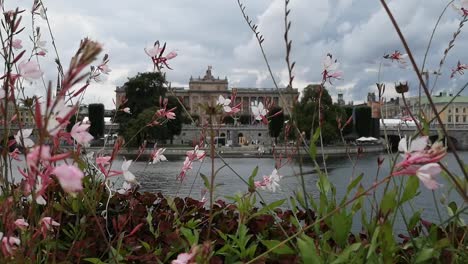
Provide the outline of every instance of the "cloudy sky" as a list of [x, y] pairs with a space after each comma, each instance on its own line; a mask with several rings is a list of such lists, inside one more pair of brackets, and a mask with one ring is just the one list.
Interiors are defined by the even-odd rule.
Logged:
[[[105, 53], [109, 54], [112, 73], [100, 83], [95, 83], [88, 89], [85, 101], [89, 103], [103, 102], [107, 108], [112, 107], [115, 87], [124, 84], [127, 78], [152, 69], [151, 61], [143, 49], [150, 46], [157, 40], [167, 43], [168, 49], [177, 51], [179, 55], [169, 63], [174, 70], [166, 72], [168, 79], [175, 86], [188, 86], [189, 76], [202, 77], [208, 65], [212, 65], [214, 76], [228, 77], [230, 87], [273, 87], [257, 43], [241, 14], [236, 0], [174, 0], [170, 1], [154, 0], [82, 0], [78, 1], [44, 0], [53, 33], [61, 60], [67, 65], [82, 38], [89, 37], [103, 44]], [[378, 69], [383, 55], [403, 48], [390, 22], [378, 0], [332, 0], [326, 1], [290, 0], [292, 26], [290, 36], [293, 41], [292, 59], [296, 61], [294, 86], [300, 89], [311, 83], [320, 82], [322, 68], [321, 61], [328, 52], [340, 61], [340, 67], [344, 74], [343, 80], [334, 82], [329, 88], [333, 97], [339, 92], [344, 93], [347, 101], [361, 102], [369, 92], [376, 92], [375, 84], [379, 79]], [[248, 14], [258, 26], [265, 39], [264, 47], [276, 78], [283, 87], [287, 81], [284, 36], [284, 0], [243, 0]], [[433, 28], [441, 12], [447, 4], [448, 0], [387, 0], [421, 66], [422, 60]], [[467, 75], [449, 78], [452, 69], [460, 59], [462, 63], [468, 63], [468, 33], [462, 30], [444, 65], [435, 92], [443, 90], [455, 93], [468, 80]], [[462, 17], [450, 7], [442, 18], [435, 34], [429, 54], [427, 66], [429, 70], [437, 70], [444, 51]], [[417, 89], [416, 77], [410, 68], [403, 69], [394, 63], [382, 67], [379, 81], [387, 83], [386, 97], [394, 96], [393, 83], [399, 81], [409, 81], [413, 94]], [[39, 60], [46, 73], [45, 78], [55, 81], [54, 58], [50, 35], [43, 20], [37, 17], [35, 26], [40, 26], [49, 51], [46, 57]], [[19, 5], [29, 13], [33, 0], [20, 0], [4, 3], [7, 10]], [[25, 30], [19, 37], [24, 41], [28, 41], [31, 30]], [[30, 91], [41, 92], [40, 85], [32, 83]], [[31, 23], [24, 21], [27, 29], [31, 29]], [[29, 14], [25, 12], [25, 20], [31, 20]], [[436, 76], [430, 76], [431, 83]]]

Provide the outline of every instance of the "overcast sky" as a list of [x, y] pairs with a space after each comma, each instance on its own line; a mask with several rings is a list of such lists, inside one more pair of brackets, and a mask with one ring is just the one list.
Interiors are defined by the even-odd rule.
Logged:
[[[203, 76], [207, 66], [211, 65], [215, 76], [228, 77], [230, 87], [253, 87], [266, 88], [273, 87], [257, 43], [242, 17], [236, 0], [150, 0], [44, 0], [61, 60], [67, 65], [82, 38], [89, 37], [103, 44], [105, 53], [109, 53], [111, 74], [99, 84], [92, 84], [86, 95], [86, 103], [104, 102], [107, 108], [111, 108], [115, 87], [123, 85], [128, 78], [138, 73], [152, 70], [152, 64], [143, 49], [158, 40], [167, 43], [169, 50], [176, 50], [179, 55], [168, 63], [174, 69], [167, 72], [167, 78], [175, 86], [188, 86], [189, 76]], [[322, 68], [321, 60], [329, 52], [337, 58], [344, 73], [343, 80], [334, 82], [328, 87], [335, 98], [337, 92], [344, 92], [346, 100], [363, 101], [368, 92], [375, 92], [379, 66], [383, 55], [403, 48], [396, 34], [378, 0], [290, 0], [292, 26], [290, 36], [293, 42], [292, 60], [296, 61], [294, 87], [301, 89], [310, 83], [320, 82]], [[287, 81], [284, 36], [284, 0], [243, 0], [248, 14], [254, 21], [265, 38], [264, 46], [275, 76], [283, 87]], [[431, 32], [441, 12], [449, 1], [443, 0], [393, 0], [388, 2], [409, 42], [419, 64], [421, 64]], [[462, 30], [443, 67], [436, 91], [444, 90], [455, 93], [468, 79], [465, 75], [449, 79], [451, 70], [459, 59], [463, 63], [468, 63], [468, 33]], [[442, 18], [429, 52], [427, 68], [435, 71], [452, 35], [457, 30], [461, 16], [450, 7]], [[382, 68], [379, 81], [387, 83], [386, 97], [394, 96], [393, 82], [409, 80], [411, 92], [416, 93], [417, 83], [411, 68], [402, 69], [394, 63]], [[55, 80], [54, 59], [50, 38], [44, 22], [38, 17], [35, 22], [42, 30], [50, 53], [40, 60], [48, 79]], [[20, 5], [29, 12], [33, 1], [20, 0], [4, 3], [7, 9]], [[27, 30], [19, 36], [24, 42], [28, 41], [31, 30]], [[39, 92], [38, 83], [30, 85]], [[29, 29], [31, 24], [24, 23]], [[27, 19], [31, 16], [25, 13]]]

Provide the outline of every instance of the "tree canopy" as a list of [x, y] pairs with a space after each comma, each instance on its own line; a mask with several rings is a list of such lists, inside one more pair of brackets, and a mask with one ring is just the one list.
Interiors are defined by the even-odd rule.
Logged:
[[135, 76], [128, 79], [128, 80], [124, 85], [126, 96], [127, 101], [124, 107], [130, 107], [132, 114], [137, 115], [150, 107], [159, 106], [159, 98], [164, 97], [166, 93], [166, 89], [164, 85], [166, 81], [164, 77], [161, 73], [157, 72], [148, 72], [144, 73], [139, 73]]
[[[148, 72], [146, 73], [139, 73], [135, 76], [130, 78], [124, 85], [127, 102], [121, 107], [129, 107], [132, 114], [128, 114], [121, 111], [117, 112], [116, 121], [120, 123], [120, 133], [128, 140], [133, 139], [129, 144], [134, 146], [141, 144], [143, 140], [147, 140], [151, 142], [155, 142], [159, 140], [172, 140], [174, 135], [180, 135], [182, 128], [182, 110], [176, 97], [168, 97], [167, 110], [176, 107], [174, 111], [176, 115], [176, 119], [170, 120], [162, 126], [151, 127], [144, 127], [149, 123], [152, 119], [156, 111], [161, 107], [160, 102], [160, 98], [164, 98], [166, 94], [165, 79], [161, 73], [157, 72]], [[139, 135], [133, 137], [143, 126], [144, 128]]]
[[269, 111], [269, 116], [273, 116], [270, 121], [268, 125], [269, 129], [269, 132], [270, 136], [275, 138], [275, 144], [277, 144], [277, 139], [281, 132], [283, 128], [284, 124], [284, 114], [281, 107], [277, 106], [273, 106]]
[[345, 117], [346, 115], [345, 111], [339, 106], [333, 104], [331, 96], [325, 88], [322, 88], [318, 85], [308, 85], [304, 90], [304, 95], [298, 104], [296, 104], [294, 108], [294, 114], [299, 130], [305, 132], [307, 138], [310, 138], [311, 132], [316, 130], [319, 124], [319, 117], [318, 113], [319, 103], [320, 89], [323, 89], [321, 101], [322, 113], [322, 136], [325, 143], [329, 143], [339, 139], [339, 132], [336, 120], [337, 117]]

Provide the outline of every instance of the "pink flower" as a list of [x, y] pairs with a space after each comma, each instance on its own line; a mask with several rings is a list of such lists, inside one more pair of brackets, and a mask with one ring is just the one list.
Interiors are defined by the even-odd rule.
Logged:
[[184, 161], [182, 169], [178, 177], [178, 179], [182, 182], [185, 178], [188, 171], [192, 169], [192, 165], [193, 161], [188, 157], [186, 157], [185, 161]]
[[12, 47], [17, 50], [21, 49], [22, 48], [23, 48], [22, 44], [22, 40], [18, 39], [14, 39], [12, 42]]
[[22, 61], [18, 66], [19, 75], [23, 77], [25, 79], [29, 81], [40, 78], [43, 74], [37, 62], [30, 60], [32, 61], [25, 62], [27, 61]]
[[44, 238], [47, 237], [47, 232], [49, 231], [53, 231], [53, 227], [56, 226], [56, 227], [61, 225], [50, 217], [44, 217], [40, 220], [39, 225], [40, 225], [42, 234]]
[[82, 124], [81, 122], [77, 122], [73, 127], [70, 133], [72, 137], [76, 140], [77, 143], [83, 145], [87, 145], [93, 138], [93, 136], [87, 132], [87, 130], [90, 126], [90, 124]]
[[22, 161], [21, 160], [19, 157], [20, 153], [21, 154], [19, 150], [17, 149], [19, 148], [15, 148], [13, 152], [10, 152], [8, 153], [11, 158], [18, 161]]
[[159, 117], [169, 119], [174, 119], [176, 118], [176, 114], [173, 112], [176, 108], [174, 106], [174, 108], [167, 110], [166, 109], [166, 108], [159, 109], [156, 114]]
[[5, 237], [2, 238], [2, 251], [5, 256], [12, 256], [17, 249], [19, 245], [20, 247], [20, 242], [21, 242], [19, 238], [10, 236], [10, 237], [5, 236]]
[[268, 113], [267, 109], [265, 109], [263, 103], [261, 102], [254, 101], [253, 103], [252, 101], [251, 109], [252, 113], [254, 116], [255, 120], [261, 121], [265, 124], [268, 124], [268, 120], [267, 120], [266, 116]]
[[461, 0], [459, 4], [452, 4], [452, 6], [457, 12], [463, 16], [468, 16], [468, 0]]
[[151, 58], [159, 56], [162, 50], [162, 48], [159, 48], [159, 42], [156, 42], [154, 46], [149, 48], [144, 48], [145, 53]]
[[201, 150], [199, 150], [199, 146], [197, 144], [194, 149], [195, 150], [187, 151], [186, 153], [187, 157], [192, 161], [193, 161], [197, 160], [202, 161], [206, 155], [205, 151]]
[[75, 166], [63, 164], [57, 167], [53, 170], [53, 174], [55, 174], [61, 186], [65, 192], [73, 194], [82, 191], [83, 188], [82, 183], [82, 179], [84, 176], [83, 172]]
[[122, 111], [128, 114], [131, 114], [131, 111], [129, 107], [126, 107], [121, 110]]
[[280, 176], [275, 168], [272, 172], [272, 174], [268, 176], [263, 176], [263, 180], [261, 181], [256, 181], [254, 184], [256, 188], [259, 188], [265, 190], [265, 189], [270, 191], [272, 192], [276, 192], [276, 189], [280, 187], [279, 182], [282, 177], [281, 174]]
[[100, 156], [96, 158], [96, 164], [105, 166], [110, 164], [109, 163], [109, 162], [111, 158], [110, 156]]
[[131, 172], [130, 173], [129, 168], [132, 162], [132, 160], [128, 160], [123, 162], [121, 167], [125, 181], [129, 182], [130, 183], [136, 183], [136, 179], [135, 175]]
[[19, 219], [17, 219], [14, 223], [18, 228], [22, 230], [26, 230], [29, 225], [26, 221], [25, 219], [21, 218]]
[[435, 179], [436, 176], [440, 174], [441, 170], [440, 165], [436, 163], [429, 163], [422, 166], [412, 165], [395, 172], [391, 175], [397, 176], [402, 175], [416, 175], [421, 182], [425, 185], [425, 187], [431, 190], [435, 190], [441, 186]]
[[49, 161], [51, 158], [50, 151], [50, 147], [46, 145], [41, 145], [43, 146], [37, 146], [30, 150], [31, 151], [27, 154], [26, 159], [28, 166], [32, 168], [36, 168], [37, 164], [40, 162]]
[[195, 253], [196, 252], [191, 252], [193, 253], [182, 253], [177, 256], [177, 259], [172, 261], [171, 264], [188, 264], [197, 263], [194, 261]]
[[166, 55], [166, 59], [169, 60], [175, 58], [178, 54], [174, 51], [172, 51]]
[[452, 72], [450, 78], [453, 78], [457, 73], [461, 75], [465, 74], [464, 73], [464, 70], [468, 69], [468, 65], [466, 64], [462, 64], [460, 63], [462, 62], [458, 61], [456, 68], [452, 69]]
[[146, 54], [152, 59], [155, 68], [159, 71], [163, 68], [165, 67], [169, 69], [171, 69], [167, 63], [167, 61], [176, 57], [177, 53], [173, 51], [169, 53], [165, 56], [163, 56], [163, 54], [166, 48], [166, 43], [164, 43], [163, 47], [160, 48], [160, 44], [157, 40], [153, 46], [153, 47], [144, 49]]
[[440, 164], [436, 164], [446, 155], [446, 149], [441, 142], [435, 142], [428, 150], [428, 136], [423, 137], [420, 137], [407, 144], [406, 137], [401, 139], [399, 145], [399, 150], [403, 152], [404, 160], [401, 162], [395, 165], [395, 171], [391, 174], [395, 176], [400, 175], [416, 175], [428, 189], [434, 190], [441, 185], [435, 181], [435, 177], [441, 172]]
[[109, 74], [111, 71], [110, 67], [106, 64], [102, 64], [98, 66], [98, 68], [100, 71], [101, 72], [105, 74]]
[[322, 63], [323, 67], [322, 76], [322, 83], [328, 82], [332, 85], [331, 80], [334, 79], [340, 80], [342, 76], [342, 72], [337, 70], [339, 66], [339, 64], [336, 59], [334, 60], [333, 61], [333, 57], [329, 52], [326, 57], [324, 59]]
[[167, 161], [166, 157], [163, 154], [166, 149], [167, 148], [161, 148], [157, 149], [156, 146], [155, 146], [151, 154], [151, 159], [153, 160], [149, 163], [151, 164], [155, 164], [161, 161]]
[[395, 61], [399, 63], [401, 67], [406, 67], [407, 62], [405, 60], [408, 55], [409, 54], [403, 54], [400, 52], [396, 50], [391, 54], [385, 54], [383, 57], [386, 59], [390, 59], [392, 62]]

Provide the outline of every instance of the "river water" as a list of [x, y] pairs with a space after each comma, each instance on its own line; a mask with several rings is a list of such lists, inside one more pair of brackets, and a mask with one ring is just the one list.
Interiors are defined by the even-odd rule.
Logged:
[[[166, 162], [150, 165], [145, 162], [135, 162], [131, 168], [141, 184], [141, 191], [158, 192], [173, 196], [190, 196], [197, 199], [201, 199], [201, 191], [204, 187], [201, 177], [196, 177], [198, 172], [211, 176], [211, 161], [208, 157], [202, 162], [196, 162], [183, 183], [175, 179], [179, 173], [183, 163], [182, 158], [173, 158]], [[358, 157], [353, 170], [353, 162], [347, 157], [334, 157], [327, 159], [327, 164], [329, 179], [336, 188], [339, 201], [344, 195], [351, 179], [362, 173], [364, 174], [362, 181], [363, 187], [367, 189], [374, 183], [377, 171], [377, 156], [385, 158], [379, 173], [379, 180], [389, 174], [389, 154], [368, 153]], [[216, 177], [216, 183], [221, 185], [217, 187], [215, 195], [219, 198], [247, 192], [247, 185], [240, 180], [239, 175], [246, 181], [256, 166], [260, 167], [256, 179], [261, 180], [262, 176], [271, 174], [275, 163], [274, 158], [227, 158], [223, 160], [231, 167], [222, 167], [225, 163], [220, 159], [215, 159], [215, 169], [221, 168]], [[267, 191], [260, 191], [264, 199], [269, 202], [290, 197], [296, 191], [301, 191], [300, 176], [294, 176], [299, 174], [299, 166], [297, 160], [281, 168], [279, 172], [283, 177], [280, 183], [281, 189], [274, 193]], [[436, 209], [432, 192], [420, 184], [419, 190], [420, 194], [413, 200], [411, 206], [407, 203], [404, 207], [407, 217], [412, 217], [414, 210], [422, 210], [423, 219], [434, 222], [440, 222]], [[442, 176], [437, 180], [444, 185], [434, 192], [443, 220], [447, 218], [446, 204], [442, 204], [440, 200], [456, 201], [459, 208], [466, 205], [447, 181]], [[316, 185], [318, 175], [313, 173], [314, 167], [311, 161], [305, 161], [303, 167], [306, 189], [313, 197], [318, 197], [318, 191]], [[442, 160], [453, 173], [461, 176], [461, 170], [451, 152]], [[403, 232], [405, 228], [402, 219], [398, 216], [394, 231]], [[360, 221], [360, 214], [356, 214], [353, 227], [354, 231], [359, 231]], [[468, 152], [458, 152], [465, 164], [468, 160]], [[377, 191], [377, 196], [381, 197], [384, 187], [383, 184]], [[370, 206], [366, 205], [363, 210], [370, 211]], [[283, 206], [288, 207], [287, 202]]]

